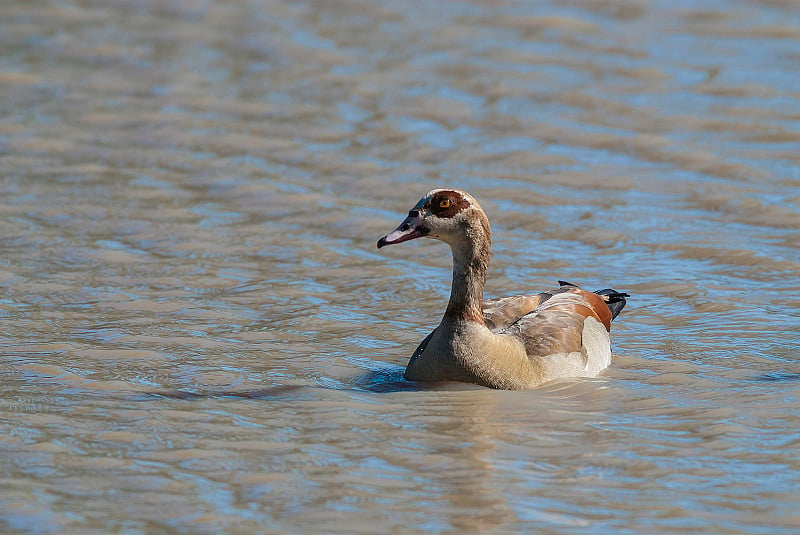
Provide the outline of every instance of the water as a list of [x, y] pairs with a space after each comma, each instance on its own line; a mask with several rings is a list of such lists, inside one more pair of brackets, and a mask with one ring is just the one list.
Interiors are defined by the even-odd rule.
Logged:
[[[0, 315], [0, 531], [10, 533], [361, 533], [797, 533], [800, 528], [800, 283], [800, 77], [797, 73], [800, 9], [791, 1], [627, 2], [317, 2], [134, 0], [123, 2], [4, 2], [0, 7]], [[402, 369], [418, 341], [439, 321], [449, 290], [450, 255], [443, 245], [427, 241], [376, 251], [375, 240], [396, 226], [421, 195], [435, 186], [466, 188], [481, 201], [493, 224], [495, 254], [486, 293], [495, 296], [550, 287], [558, 278], [633, 295], [613, 330], [614, 363], [600, 378], [556, 383], [525, 392], [499, 392], [469, 385], [427, 388], [402, 381]]]

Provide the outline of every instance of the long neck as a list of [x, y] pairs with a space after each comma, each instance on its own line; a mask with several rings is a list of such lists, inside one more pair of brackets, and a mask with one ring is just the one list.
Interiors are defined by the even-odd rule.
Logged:
[[482, 324], [484, 323], [482, 310], [483, 294], [491, 253], [491, 236], [487, 221], [480, 224], [471, 229], [467, 239], [451, 244], [453, 256], [453, 278], [450, 299], [445, 314], [445, 318], [464, 321], [471, 321]]

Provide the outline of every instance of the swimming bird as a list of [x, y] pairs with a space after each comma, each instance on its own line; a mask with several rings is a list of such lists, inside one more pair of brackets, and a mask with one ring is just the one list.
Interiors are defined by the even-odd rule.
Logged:
[[378, 248], [422, 237], [437, 239], [450, 245], [453, 259], [453, 278], [450, 298], [441, 322], [421, 343], [412, 356], [404, 373], [404, 379], [412, 381], [460, 381], [501, 389], [523, 389], [535, 387], [551, 380], [573, 377], [594, 377], [611, 362], [610, 325], [625, 305], [627, 294], [608, 289], [590, 292], [564, 281], [559, 281], [559, 287], [532, 295], [517, 295], [484, 301], [483, 293], [491, 255], [491, 231], [487, 216], [476, 200], [467, 192], [455, 189], [433, 189], [411, 209], [403, 222], [392, 232], [378, 239]]

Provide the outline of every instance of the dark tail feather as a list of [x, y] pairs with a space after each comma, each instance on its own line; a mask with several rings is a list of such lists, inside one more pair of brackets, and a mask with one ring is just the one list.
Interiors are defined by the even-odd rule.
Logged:
[[616, 291], [612, 289], [602, 289], [594, 292], [603, 298], [612, 314], [612, 319], [616, 318], [625, 306], [626, 304], [626, 297], [629, 297], [629, 294]]

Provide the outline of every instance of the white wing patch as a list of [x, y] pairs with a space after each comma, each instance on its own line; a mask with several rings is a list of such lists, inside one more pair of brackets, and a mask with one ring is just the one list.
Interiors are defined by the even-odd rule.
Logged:
[[611, 358], [610, 337], [603, 324], [593, 317], [587, 317], [584, 322], [584, 327], [582, 333], [582, 346], [586, 349], [587, 358], [584, 370], [588, 376], [594, 376], [609, 366], [611, 362]]

